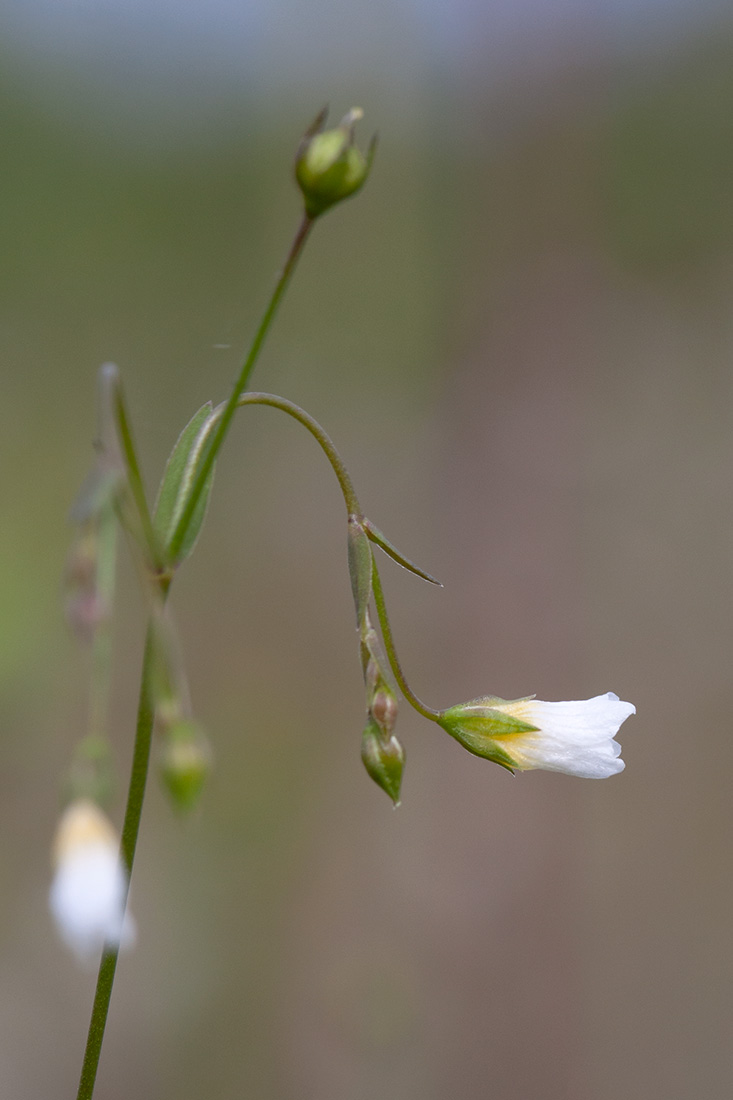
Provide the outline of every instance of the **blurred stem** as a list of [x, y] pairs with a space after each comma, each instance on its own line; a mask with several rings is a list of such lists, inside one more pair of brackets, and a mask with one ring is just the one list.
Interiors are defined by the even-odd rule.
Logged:
[[423, 716], [433, 721], [438, 721], [441, 713], [425, 705], [409, 687], [398, 658], [388, 616], [381, 582], [374, 555], [372, 555], [372, 583], [373, 595], [387, 656], [394, 676], [404, 696], [414, 709]]
[[225, 405], [217, 428], [199, 469], [184, 508], [169, 543], [169, 561], [174, 564], [182, 546], [191, 519], [236, 410], [239, 397], [246, 388], [252, 371], [276, 311], [289, 282], [313, 224], [313, 220], [305, 213], [293, 241], [285, 263], [234, 387]]
[[[148, 628], [144, 652], [133, 759], [121, 843], [121, 857], [127, 873], [128, 886], [133, 867], [148, 773], [154, 714], [152, 695], [150, 690], [154, 643], [152, 623]], [[101, 959], [78, 1092], [76, 1100], [92, 1100], [111, 997], [119, 951], [118, 947], [105, 949]], [[167, 590], [163, 584], [161, 592], [164, 599]]]
[[108, 700], [111, 671], [112, 629], [112, 611], [115, 593], [117, 546], [117, 531], [114, 505], [108, 502], [100, 513], [98, 527], [98, 550], [96, 584], [97, 595], [104, 614], [95, 631], [92, 646], [92, 667], [89, 710], [89, 735], [95, 738], [105, 737], [106, 733]]
[[339, 482], [348, 513], [361, 519], [361, 508], [351, 478], [330, 437], [316, 420], [296, 404], [284, 398], [270, 394], [258, 392], [250, 392], [239, 396], [236, 404], [240, 407], [247, 405], [266, 405], [283, 411], [295, 419], [305, 427], [318, 442], [329, 461]]
[[114, 392], [114, 410], [127, 476], [128, 484], [135, 504], [142, 529], [143, 537], [156, 572], [162, 572], [164, 565], [158, 537], [155, 531], [147, 501], [143, 482], [138, 461], [125, 400], [120, 382], [117, 379]]

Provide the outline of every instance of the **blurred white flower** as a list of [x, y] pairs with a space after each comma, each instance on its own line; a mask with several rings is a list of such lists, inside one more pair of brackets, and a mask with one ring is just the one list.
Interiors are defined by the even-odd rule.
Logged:
[[621, 745], [613, 739], [624, 720], [635, 712], [635, 707], [611, 692], [587, 700], [560, 702], [546, 702], [532, 698], [509, 701], [490, 696], [453, 707], [442, 713], [440, 724], [470, 751], [494, 761], [511, 770], [545, 769], [588, 778], [604, 778], [622, 771], [625, 765], [620, 758]]
[[78, 799], [69, 805], [61, 818], [54, 841], [54, 860], [56, 869], [50, 892], [50, 907], [62, 939], [82, 962], [93, 962], [105, 946], [131, 946], [136, 938], [133, 919], [124, 913], [126, 890], [126, 874], [119, 857], [119, 843], [114, 828], [100, 808], [89, 799]]

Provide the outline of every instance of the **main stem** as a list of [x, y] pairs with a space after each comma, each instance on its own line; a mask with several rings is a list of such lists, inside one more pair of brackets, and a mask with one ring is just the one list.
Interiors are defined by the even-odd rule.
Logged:
[[168, 560], [174, 563], [181, 548], [190, 522], [199, 499], [236, 410], [239, 397], [246, 388], [252, 371], [276, 311], [291, 277], [299, 256], [302, 251], [313, 223], [313, 219], [304, 214], [285, 263], [237, 380], [223, 411], [222, 415], [198, 472], [168, 547]]
[[[240, 396], [245, 389], [267, 333], [313, 224], [313, 219], [304, 214], [269, 302], [200, 468], [168, 548], [168, 561], [175, 562], [196, 506], [235, 412]], [[154, 640], [152, 622], [146, 636], [131, 774], [121, 841], [121, 856], [129, 881], [133, 867], [148, 773], [154, 714], [151, 687]], [[76, 1100], [92, 1100], [119, 953], [119, 946], [104, 949], [101, 959], [80, 1081]], [[149, 516], [123, 398], [117, 389], [117, 422], [120, 427], [128, 474], [153, 563], [159, 568], [157, 541]], [[165, 600], [170, 582], [170, 576], [160, 579], [160, 596]]]
[[[147, 779], [154, 716], [150, 685], [153, 650], [152, 624], [148, 629], [144, 652], [136, 731], [130, 781], [121, 842], [121, 856], [129, 881], [134, 861]], [[119, 946], [105, 948], [101, 959], [78, 1092], [76, 1100], [92, 1100], [119, 953]]]

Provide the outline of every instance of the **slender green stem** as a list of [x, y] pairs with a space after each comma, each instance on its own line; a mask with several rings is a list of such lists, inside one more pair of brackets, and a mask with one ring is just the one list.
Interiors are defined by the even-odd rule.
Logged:
[[114, 391], [115, 412], [119, 436], [121, 442], [129, 487], [136, 507], [142, 528], [143, 536], [156, 571], [163, 570], [163, 559], [157, 535], [155, 531], [147, 501], [134, 443], [128, 414], [121, 385], [118, 380]]
[[[135, 742], [121, 844], [121, 857], [127, 872], [128, 883], [133, 866], [148, 772], [154, 713], [150, 687], [151, 670], [153, 655], [153, 631], [149, 626], [145, 644]], [[105, 949], [101, 959], [77, 1098], [77, 1100], [92, 1100], [117, 963], [119, 947]]]
[[316, 420], [296, 404], [284, 398], [270, 394], [258, 392], [248, 392], [239, 396], [236, 406], [255, 405], [266, 405], [283, 411], [301, 423], [312, 435], [320, 445], [332, 467], [340, 485], [348, 513], [361, 518], [361, 508], [351, 478], [330, 437]]
[[238, 399], [246, 388], [252, 371], [276, 311], [289, 282], [313, 224], [313, 219], [304, 214], [283, 268], [236, 382], [223, 410], [220, 421], [202, 462], [185, 505], [169, 543], [169, 560], [175, 563], [197, 504], [236, 410]]
[[440, 713], [426, 705], [417, 697], [408, 684], [398, 659], [387, 611], [380, 577], [374, 556], [372, 556], [372, 582], [374, 601], [377, 612], [386, 652], [394, 676], [402, 692], [409, 703], [423, 716], [433, 721], [438, 721]]

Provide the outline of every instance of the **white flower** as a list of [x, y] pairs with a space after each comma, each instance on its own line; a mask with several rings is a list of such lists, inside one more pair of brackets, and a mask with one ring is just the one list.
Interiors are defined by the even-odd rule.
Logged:
[[69, 805], [59, 823], [54, 843], [54, 859], [56, 870], [49, 896], [50, 907], [61, 937], [82, 962], [92, 962], [104, 947], [131, 946], [135, 937], [134, 921], [124, 911], [127, 888], [126, 874], [119, 857], [119, 843], [113, 826], [95, 803], [87, 799], [78, 799]]
[[470, 751], [493, 760], [511, 770], [545, 769], [588, 778], [604, 778], [622, 771], [625, 765], [620, 758], [621, 746], [613, 739], [624, 720], [636, 711], [634, 705], [622, 701], [612, 692], [586, 700], [562, 702], [546, 702], [530, 698], [508, 701], [489, 696], [442, 712], [440, 724]]

